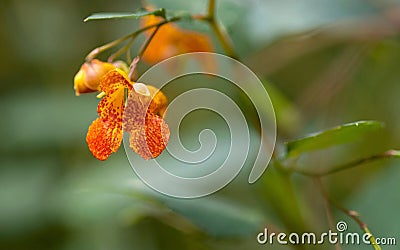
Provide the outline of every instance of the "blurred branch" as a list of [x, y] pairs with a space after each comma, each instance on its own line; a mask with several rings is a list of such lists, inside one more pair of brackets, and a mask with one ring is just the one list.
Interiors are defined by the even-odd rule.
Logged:
[[238, 56], [233, 48], [233, 44], [224, 27], [216, 22], [217, 21], [214, 21], [210, 22], [211, 27], [216, 35], [218, 40], [219, 40], [223, 48], [226, 53], [226, 55], [231, 57], [235, 59], [238, 59]]
[[[137, 36], [148, 29], [155, 28], [155, 30], [147, 40], [141, 48], [138, 54], [140, 58], [141, 57], [156, 33], [157, 33], [158, 29], [165, 24], [181, 20], [183, 18], [180, 16], [176, 16], [164, 20], [156, 24], [150, 25], [140, 29], [128, 35], [96, 48], [89, 53], [86, 58], [88, 62], [94, 59], [97, 55], [122, 43], [129, 39], [131, 40], [116, 52], [109, 57], [108, 61], [112, 61], [121, 54], [127, 50], [127, 59], [130, 59], [129, 49], [132, 44]], [[189, 17], [193, 19], [208, 22], [225, 52], [229, 56], [236, 59], [238, 58], [236, 51], [234, 49], [233, 44], [230, 38], [225, 29], [216, 19], [216, 10], [215, 12], [216, 4], [216, 0], [209, 0], [208, 11], [206, 15], [193, 15]]]
[[400, 32], [400, 6], [387, 10], [380, 15], [365, 18], [349, 19], [329, 25], [322, 26], [318, 28], [301, 33], [281, 38], [271, 43], [265, 48], [255, 53], [245, 62], [255, 71], [263, 75], [270, 75], [280, 70], [299, 58], [310, 53], [334, 46], [335, 45], [343, 43], [364, 44], [378, 41], [388, 37], [392, 37], [397, 36]]
[[[332, 231], [334, 231], [336, 230], [333, 216], [331, 209], [329, 205], [329, 201], [324, 197], [323, 202], [324, 207], [328, 222], [329, 226]], [[340, 250], [342, 249], [339, 243], [338, 242], [335, 244], [335, 248], [336, 250]], [[321, 185], [323, 184], [319, 182], [321, 182], [319, 178], [317, 181], [320, 183], [317, 183]]]
[[329, 103], [333, 96], [341, 90], [350, 79], [360, 64], [361, 60], [367, 49], [367, 46], [351, 46], [343, 50], [330, 64], [330, 65], [317, 76], [315, 81], [311, 83], [299, 98], [298, 102], [304, 111], [313, 110], [317, 107], [320, 109], [325, 109], [324, 104]]
[[155, 30], [154, 30], [150, 36], [142, 46], [139, 51], [138, 54], [139, 59], [141, 56], [142, 58], [142, 56], [152, 40], [157, 32], [161, 26], [160, 24], [160, 26], [156, 26]]
[[[90, 61], [95, 58], [99, 54], [120, 44], [124, 42], [129, 39], [133, 40], [129, 42], [131, 42], [140, 34], [145, 31], [152, 28], [156, 28], [157, 29], [163, 25], [168, 23], [173, 22], [180, 20], [181, 20], [182, 17], [178, 16], [165, 20], [161, 21], [161, 22], [144, 27], [134, 32], [123, 37], [106, 44], [96, 48], [89, 53], [86, 58], [86, 61]], [[117, 51], [117, 53], [121, 53], [125, 51]], [[130, 48], [128, 48], [122, 47], [126, 50]]]
[[375, 250], [381, 250], [380, 246], [377, 244], [375, 238], [367, 226], [359, 217], [359, 213], [353, 210], [350, 210], [346, 208], [341, 204], [330, 196], [324, 188], [322, 182], [320, 178], [314, 178], [315, 182], [317, 186], [325, 200], [340, 210], [354, 220], [360, 227], [364, 232], [370, 235], [369, 241], [370, 239], [371, 244]]
[[209, 0], [208, 7], [208, 13], [207, 11], [208, 18], [213, 19], [214, 19], [215, 15], [215, 9], [216, 1], [214, 0]]
[[208, 11], [206, 18], [202, 19], [209, 23], [216, 36], [225, 52], [227, 56], [229, 56], [233, 58], [238, 59], [238, 55], [234, 49], [233, 44], [230, 38], [225, 29], [216, 19], [215, 11], [216, 5], [216, 1], [214, 0], [209, 0]]
[[96, 48], [89, 53], [86, 57], [86, 61], [89, 62], [95, 58], [99, 54], [120, 44], [131, 38], [135, 35], [136, 32], [133, 33], [118, 39], [106, 44]]
[[129, 50], [129, 49], [134, 41], [134, 37], [131, 37], [129, 41], [122, 47], [116, 52], [111, 55], [110, 56], [107, 61], [111, 63], [112, 62], [119, 56], [126, 51]]
[[270, 192], [268, 196], [269, 200], [273, 202], [272, 206], [276, 209], [277, 213], [281, 215], [283, 222], [287, 229], [294, 231], [307, 231], [306, 219], [304, 218], [301, 205], [299, 202], [299, 198], [296, 192], [296, 189], [293, 182], [291, 178], [291, 172], [286, 170], [282, 164], [278, 161], [274, 161], [272, 165], [273, 169], [270, 173], [275, 181], [266, 181], [265, 186], [266, 190], [273, 190], [279, 186], [279, 189], [285, 193], [285, 196], [283, 196], [277, 192]]
[[178, 230], [187, 234], [192, 234], [200, 236], [205, 236], [205, 233], [199, 228], [186, 218], [170, 210], [164, 213], [161, 213], [156, 216], [159, 220], [172, 227]]

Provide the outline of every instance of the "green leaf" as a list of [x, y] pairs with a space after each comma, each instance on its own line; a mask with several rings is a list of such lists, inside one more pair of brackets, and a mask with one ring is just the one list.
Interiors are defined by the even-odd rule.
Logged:
[[[251, 207], [220, 196], [211, 196], [194, 199], [179, 199], [173, 198], [160, 194], [149, 188], [140, 181], [136, 179], [135, 181], [129, 181], [129, 185], [124, 185], [124, 181], [117, 184], [121, 187], [116, 189], [122, 194], [127, 194], [135, 200], [149, 201], [153, 204], [163, 204], [164, 208], [174, 212], [177, 215], [168, 214], [169, 218], [163, 218], [168, 225], [179, 224], [184, 227], [189, 228], [188, 224], [176, 221], [173, 221], [181, 216], [191, 224], [209, 234], [220, 237], [232, 237], [247, 236], [255, 234], [262, 227], [265, 222], [265, 218], [258, 208]], [[147, 214], [154, 215], [152, 211], [147, 209]]]
[[100, 13], [96, 13], [89, 16], [84, 19], [84, 22], [95, 20], [115, 19], [134, 18], [136, 19], [139, 18], [150, 15], [160, 16], [165, 18], [165, 9], [161, 8], [151, 11], [149, 11], [145, 9], [140, 9], [134, 12], [118, 12], [106, 13], [108, 12]]
[[211, 196], [197, 199], [187, 200], [175, 199], [160, 197], [168, 207], [178, 214], [183, 216], [195, 225], [209, 234], [219, 237], [241, 237], [253, 235], [262, 227], [266, 220], [263, 214], [259, 210], [219, 196]]
[[296, 156], [302, 153], [310, 151], [318, 150], [341, 144], [347, 143], [355, 140], [365, 135], [369, 132], [383, 127], [382, 123], [375, 121], [357, 121], [359, 122], [350, 123], [342, 125], [323, 131], [313, 134], [303, 138], [288, 142], [286, 144], [287, 156]]

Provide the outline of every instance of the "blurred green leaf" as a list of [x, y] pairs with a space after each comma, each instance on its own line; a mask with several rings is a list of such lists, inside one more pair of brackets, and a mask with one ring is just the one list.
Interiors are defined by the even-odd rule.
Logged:
[[165, 17], [165, 9], [161, 8], [152, 11], [148, 11], [148, 10], [142, 8], [134, 12], [117, 12], [107, 13], [109, 12], [97, 13], [93, 14], [85, 18], [84, 21], [85, 22], [93, 20], [118, 19], [129, 18], [135, 18], [135, 19], [150, 15], [160, 16]]
[[92, 168], [86, 171], [78, 171], [73, 175], [69, 179], [54, 197], [52, 205], [53, 210], [63, 218], [66, 224], [72, 225], [80, 228], [99, 220], [107, 220], [112, 221], [116, 214], [122, 225], [133, 225], [145, 218], [154, 218], [173, 228], [186, 233], [196, 233], [200, 230], [210, 235], [222, 237], [243, 237], [255, 234], [264, 225], [266, 218], [260, 209], [220, 196], [211, 196], [195, 199], [178, 199], [163, 195], [151, 189], [138, 179], [133, 176], [133, 171], [122, 162], [116, 164], [112, 164], [112, 168]]
[[323, 131], [315, 133], [303, 138], [286, 143], [287, 156], [296, 156], [302, 153], [326, 148], [337, 145], [353, 141], [365, 135], [369, 132], [383, 127], [382, 123], [375, 121], [357, 121], [359, 122], [350, 123], [342, 125]]
[[255, 234], [265, 223], [265, 218], [259, 210], [233, 201], [222, 197], [214, 197], [213, 196], [190, 200], [174, 199], [169, 198], [165, 200], [166, 205], [177, 213], [185, 217], [195, 225], [207, 232], [209, 234], [220, 237], [241, 237]]
[[[181, 216], [200, 229], [211, 235], [222, 237], [243, 236], [252, 235], [260, 229], [265, 221], [265, 217], [259, 209], [244, 205], [225, 198], [212, 196], [189, 200], [173, 198], [158, 193], [145, 186], [141, 181], [137, 180], [130, 180], [122, 185], [119, 184], [118, 192], [128, 195], [134, 199], [140, 198], [143, 201], [151, 201], [159, 205], [164, 204], [157, 209], [169, 209], [180, 216], [173, 216], [172, 219], [175, 220]], [[184, 221], [174, 221], [156, 216], [157, 218], [161, 219], [170, 226], [177, 227], [175, 224], [179, 224], [185, 228], [188, 228], [188, 223], [181, 223]], [[146, 212], [150, 215], [155, 215], [148, 212]]]
[[286, 230], [291, 231], [307, 231], [307, 225], [302, 211], [308, 211], [309, 209], [308, 205], [299, 199], [299, 190], [293, 185], [291, 177], [289, 173], [281, 170], [284, 167], [277, 161], [272, 161], [273, 166], [270, 166], [261, 180], [260, 191], [260, 196], [268, 210], [270, 210], [269, 214], [274, 216], [279, 221], [272, 221], [272, 223], [279, 225], [281, 221]]
[[263, 81], [264, 86], [266, 89], [273, 105], [276, 117], [277, 125], [280, 129], [280, 131], [294, 133], [301, 123], [301, 117], [298, 109], [288, 97], [278, 88], [274, 85], [266, 81]]

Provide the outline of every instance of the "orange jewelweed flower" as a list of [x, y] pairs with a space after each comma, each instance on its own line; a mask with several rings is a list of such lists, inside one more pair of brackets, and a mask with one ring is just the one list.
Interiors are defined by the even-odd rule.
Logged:
[[[96, 158], [100, 160], [106, 160], [113, 153], [119, 149], [122, 139], [123, 131], [129, 132], [134, 143], [130, 144], [132, 149], [145, 159], [150, 159], [158, 156], [165, 148], [169, 138], [169, 130], [167, 125], [160, 115], [162, 115], [167, 103], [166, 97], [159, 91], [156, 88], [139, 83], [132, 83], [125, 72], [119, 69], [113, 69], [104, 75], [100, 82], [99, 87], [102, 92], [104, 92], [104, 96], [98, 105], [97, 111], [99, 116], [89, 127], [86, 139], [89, 149]], [[125, 108], [125, 91], [126, 89], [132, 98], [128, 100], [128, 106]], [[124, 110], [130, 111], [124, 116]], [[131, 119], [134, 115], [135, 119]], [[141, 105], [134, 105], [136, 103]]]
[[[194, 52], [212, 52], [213, 50], [212, 43], [210, 39], [207, 35], [197, 32], [183, 29], [173, 23], [168, 23], [161, 26], [149, 44], [142, 57], [145, 61], [151, 64], [154, 64], [173, 56], [185, 53]], [[163, 18], [152, 15], [141, 18], [141, 27], [145, 27], [156, 24], [164, 20], [162, 19]], [[154, 32], [155, 28], [152, 28], [145, 32], [147, 39]]]

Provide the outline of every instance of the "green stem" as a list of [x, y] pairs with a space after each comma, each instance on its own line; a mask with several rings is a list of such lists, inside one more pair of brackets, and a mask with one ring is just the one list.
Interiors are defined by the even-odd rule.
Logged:
[[[291, 173], [286, 170], [278, 161], [274, 161], [272, 165], [274, 169], [274, 174], [273, 178], [275, 179], [274, 185], [278, 183], [281, 189], [284, 190], [285, 195], [283, 198], [279, 195], [273, 198], [276, 198], [275, 202], [277, 202], [276, 207], [282, 215], [284, 222], [286, 226], [289, 230], [298, 231], [303, 231], [307, 230], [304, 218], [303, 218], [301, 205], [299, 203], [297, 194], [291, 178], [292, 177]], [[270, 187], [269, 190], [273, 190], [277, 187]]]
[[[139, 52], [139, 56], [142, 56], [148, 45], [150, 43], [156, 32], [161, 26], [167, 23], [173, 22], [183, 19], [179, 16], [166, 19], [156, 24], [150, 25], [140, 29], [128, 35], [96, 48], [89, 53], [86, 58], [88, 62], [94, 59], [97, 55], [122, 43], [129, 39], [131, 39], [127, 45], [123, 47], [110, 57], [109, 60], [113, 60], [125, 51], [128, 51], [130, 46], [133, 42], [136, 37], [141, 33], [147, 30], [155, 27], [156, 29], [149, 38]], [[237, 54], [234, 49], [233, 44], [229, 36], [223, 26], [217, 22], [216, 17], [215, 19], [216, 13], [215, 9], [216, 1], [214, 0], [209, 0], [208, 11], [206, 16], [198, 15], [193, 15], [192, 18], [196, 20], [200, 20], [208, 22], [216, 36], [226, 54], [231, 57], [236, 59], [238, 58]], [[127, 52], [127, 57], [130, 57], [128, 53]]]
[[147, 26], [136, 31], [123, 37], [106, 44], [96, 48], [89, 53], [86, 58], [86, 61], [89, 62], [95, 58], [99, 54], [118, 45], [122, 43], [130, 38], [133, 40], [141, 33], [149, 29], [156, 27], [160, 27], [165, 24], [170, 22], [174, 22], [179, 20], [182, 18], [180, 17], [174, 17], [167, 20], [164, 20], [158, 23], [151, 25]]
[[133, 33], [118, 39], [106, 44], [96, 48], [89, 53], [86, 57], [86, 61], [89, 62], [94, 59], [97, 55], [105, 51], [118, 45], [122, 43], [133, 36], [133, 35], [135, 32]]
[[214, 0], [209, 0], [208, 6], [208, 10], [207, 14], [209, 19], [214, 19], [215, 15], [215, 9], [216, 1]]
[[157, 26], [155, 30], [154, 30], [150, 36], [143, 45], [139, 51], [138, 56], [140, 58], [141, 58], [147, 48], [157, 32], [161, 26], [160, 24], [159, 26]]
[[220, 25], [218, 25], [216, 21], [213, 21], [209, 23], [214, 32], [222, 47], [228, 56], [229, 56], [233, 58], [238, 59], [238, 56], [235, 51], [233, 47], [233, 44], [225, 29]]
[[[328, 199], [327, 200], [324, 196], [323, 203], [326, 214], [329, 226], [332, 231], [334, 231], [336, 230], [335, 226], [334, 219], [331, 208], [330, 207]], [[339, 243], [338, 242], [335, 244], [335, 248], [336, 250], [340, 250], [342, 249]]]
[[233, 44], [231, 40], [224, 27], [220, 24], [218, 22], [216, 19], [215, 10], [216, 1], [214, 0], [209, 0], [208, 8], [208, 12], [206, 18], [201, 19], [208, 22], [216, 36], [222, 47], [227, 55], [233, 58], [238, 59], [238, 56], [234, 49]]
[[400, 157], [400, 150], [390, 150], [383, 153], [365, 158], [357, 160], [341, 165], [332, 168], [327, 170], [327, 171], [318, 172], [308, 171], [303, 169], [297, 168], [292, 168], [291, 171], [305, 175], [313, 177], [321, 177], [325, 176], [345, 170], [357, 167], [361, 165], [379, 160], [391, 158], [396, 157], [396, 158]]
[[375, 250], [381, 250], [380, 246], [377, 243], [375, 238], [370, 231], [366, 225], [364, 223], [364, 229], [363, 227], [364, 232], [370, 235], [370, 238], [369, 239], [374, 249]]
[[380, 246], [377, 243], [375, 238], [367, 226], [360, 218], [358, 212], [354, 211], [355, 210], [350, 210], [346, 208], [340, 203], [331, 197], [328, 193], [324, 188], [322, 182], [320, 178], [314, 178], [315, 182], [319, 189], [323, 197], [331, 204], [354, 220], [360, 227], [364, 232], [370, 235], [369, 239], [374, 249], [375, 250], [381, 250]]
[[131, 53], [131, 51], [132, 50], [128, 49], [126, 51], [126, 61], [129, 66], [132, 62]]
[[125, 45], [118, 50], [118, 51], [113, 54], [108, 58], [108, 62], [110, 62], [110, 63], [114, 61], [114, 59], [121, 55], [124, 52], [128, 50], [129, 50], [129, 49], [134, 41], [134, 38], [136, 37], [131, 37], [130, 41]]

